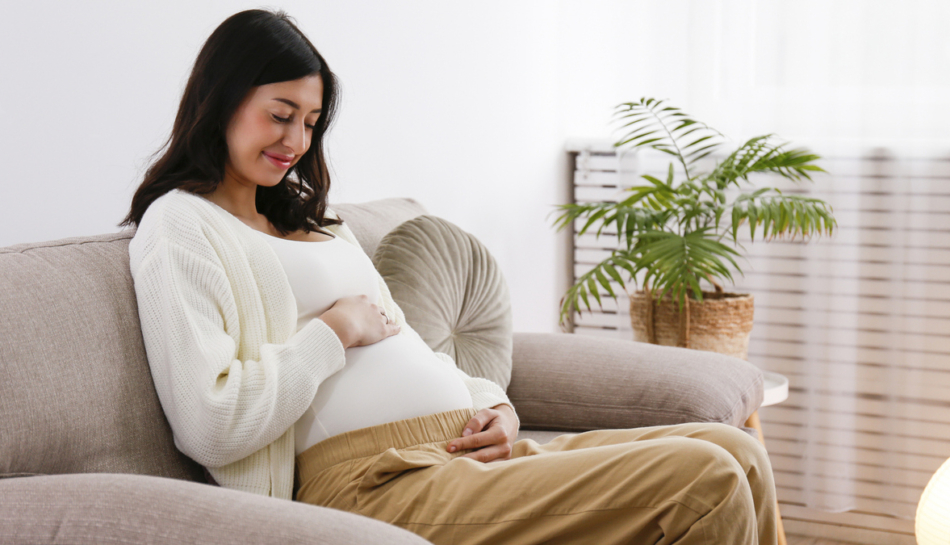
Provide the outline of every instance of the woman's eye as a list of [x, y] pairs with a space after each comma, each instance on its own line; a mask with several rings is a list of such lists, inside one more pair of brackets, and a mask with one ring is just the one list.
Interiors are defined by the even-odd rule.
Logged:
[[[291, 117], [280, 117], [274, 114], [272, 114], [273, 119], [278, 122], [283, 123], [289, 122], [291, 119]], [[315, 124], [313, 125], [306, 125], [304, 126], [311, 130], [315, 129]]]

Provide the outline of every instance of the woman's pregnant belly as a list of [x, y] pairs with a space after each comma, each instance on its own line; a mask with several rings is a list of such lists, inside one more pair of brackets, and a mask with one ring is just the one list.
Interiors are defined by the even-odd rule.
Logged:
[[295, 425], [296, 454], [300, 454], [309, 447], [332, 436], [353, 430], [405, 419], [474, 406], [469, 391], [454, 367], [437, 358], [428, 346], [405, 335], [396, 334], [374, 344], [345, 349], [345, 367], [321, 383], [312, 404]]

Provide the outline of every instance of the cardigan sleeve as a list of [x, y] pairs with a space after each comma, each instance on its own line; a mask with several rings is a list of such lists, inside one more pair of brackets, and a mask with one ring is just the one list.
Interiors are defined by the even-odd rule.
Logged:
[[272, 443], [290, 428], [311, 403], [321, 382], [345, 366], [345, 350], [335, 332], [323, 321], [314, 319], [282, 344], [262, 344], [257, 359], [237, 359], [241, 322], [229, 280], [221, 263], [199, 255], [167, 238], [160, 236], [149, 245], [149, 253], [134, 258], [133, 274], [144, 343], [156, 390], [173, 432], [176, 445], [182, 452], [204, 466], [216, 468], [241, 460]]

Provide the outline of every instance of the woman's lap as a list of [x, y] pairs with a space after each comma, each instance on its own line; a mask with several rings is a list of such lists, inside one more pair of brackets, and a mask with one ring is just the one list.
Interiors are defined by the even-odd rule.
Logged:
[[[759, 441], [738, 428], [720, 423], [688, 423], [676, 425], [625, 429], [596, 430], [578, 434], [567, 434], [557, 437], [545, 445], [536, 446], [533, 450], [542, 453], [550, 449], [558, 450], [654, 440], [667, 437], [679, 437], [711, 443], [728, 452], [740, 465], [752, 492], [761, 543], [773, 543], [777, 541], [775, 488], [771, 465], [766, 451]], [[679, 459], [672, 464], [684, 465], [686, 461]], [[581, 442], [574, 438], [581, 435], [585, 436]]]
[[[563, 435], [542, 446], [530, 439], [515, 442], [510, 460], [482, 463], [444, 450], [449, 439], [389, 449], [377, 454], [335, 464], [314, 475], [300, 500], [355, 512], [409, 529], [436, 543], [514, 543], [567, 542], [597, 533], [601, 542], [659, 541], [664, 536], [700, 542], [713, 539], [754, 542], [756, 533], [771, 531], [774, 521], [750, 520], [763, 502], [775, 500], [770, 471], [762, 467], [761, 446], [743, 439], [743, 431], [712, 423], [621, 430], [603, 430]], [[758, 473], [767, 474], [769, 486], [754, 482]]]

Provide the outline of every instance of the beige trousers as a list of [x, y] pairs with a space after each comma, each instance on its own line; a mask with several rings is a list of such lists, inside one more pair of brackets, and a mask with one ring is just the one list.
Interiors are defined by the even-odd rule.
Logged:
[[462, 409], [394, 422], [344, 433], [320, 442], [297, 457], [299, 482], [298, 501], [362, 514], [410, 530], [436, 544], [525, 544], [548, 543], [634, 544], [776, 544], [775, 491], [770, 463], [763, 446], [749, 435], [729, 425], [701, 423], [631, 429], [600, 430], [563, 435], [542, 446], [529, 438], [515, 442], [510, 459], [484, 463], [460, 456], [472, 450], [446, 453], [447, 442], [460, 436], [475, 409]]

